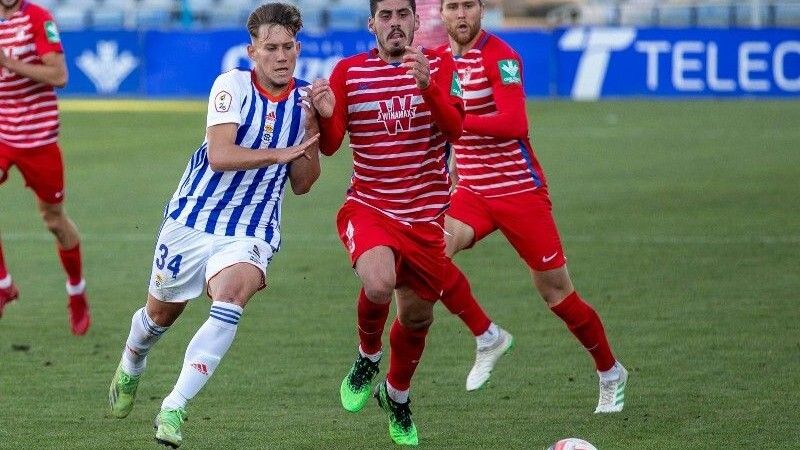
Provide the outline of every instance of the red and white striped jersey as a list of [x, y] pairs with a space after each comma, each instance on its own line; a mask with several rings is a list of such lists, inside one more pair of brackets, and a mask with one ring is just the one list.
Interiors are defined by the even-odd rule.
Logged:
[[459, 80], [451, 55], [431, 50], [422, 50], [430, 62], [431, 84], [424, 90], [419, 90], [412, 75], [406, 75], [407, 68], [385, 62], [374, 50], [344, 59], [334, 68], [330, 80], [336, 99], [334, 116], [320, 121], [321, 131], [320, 147], [324, 154], [331, 155], [339, 148], [346, 130], [350, 137], [350, 145], [353, 155], [353, 173], [347, 198], [366, 204], [397, 220], [411, 222], [430, 221], [440, 216], [449, 205], [448, 140], [455, 140], [461, 134], [464, 111]]
[[[464, 99], [467, 115], [464, 122], [464, 132], [459, 140], [453, 144], [459, 180], [458, 187], [466, 188], [486, 197], [498, 197], [537, 189], [546, 186], [545, 176], [535, 156], [528, 137], [528, 125], [523, 87], [521, 58], [509, 45], [494, 35], [481, 31], [475, 45], [463, 55], [454, 55], [464, 92]], [[450, 48], [445, 48], [447, 52], [453, 53]]]
[[[56, 95], [52, 86], [19, 75], [5, 68], [0, 68], [0, 141], [14, 148], [33, 148], [57, 142], [59, 126], [59, 120]], [[9, 18], [0, 21], [0, 48], [8, 57], [32, 64], [42, 64], [41, 56], [51, 52], [63, 53], [57, 28], [50, 13], [41, 7], [23, 0], [20, 9]]]

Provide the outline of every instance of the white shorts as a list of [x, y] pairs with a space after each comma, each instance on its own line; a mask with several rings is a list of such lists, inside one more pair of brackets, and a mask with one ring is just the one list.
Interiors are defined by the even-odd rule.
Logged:
[[252, 237], [220, 236], [199, 231], [167, 218], [161, 228], [156, 246], [149, 286], [149, 293], [158, 300], [169, 302], [182, 302], [199, 297], [210, 279], [224, 269], [238, 263], [249, 263], [259, 268], [263, 272], [262, 289], [265, 285], [267, 268], [273, 256], [273, 250], [268, 243], [260, 239]]

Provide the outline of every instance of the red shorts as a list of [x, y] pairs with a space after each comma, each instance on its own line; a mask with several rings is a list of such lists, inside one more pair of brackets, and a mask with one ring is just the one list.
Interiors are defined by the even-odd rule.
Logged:
[[475, 231], [475, 238], [471, 246], [498, 229], [503, 233], [520, 256], [532, 270], [539, 271], [551, 270], [563, 266], [566, 262], [556, 224], [552, 215], [552, 207], [547, 190], [542, 189], [495, 198], [485, 198], [468, 189], [458, 188], [452, 194], [450, 207], [447, 211], [447, 215], [470, 226]]
[[57, 143], [50, 144], [40, 147], [29, 149], [21, 149], [12, 147], [0, 141], [0, 185], [7, 179], [10, 168], [16, 165], [23, 177], [27, 186], [31, 189], [42, 202], [50, 204], [57, 204], [64, 202], [64, 166], [61, 151]]
[[378, 246], [386, 246], [392, 249], [395, 255], [396, 287], [404, 286], [413, 290], [421, 299], [435, 301], [441, 297], [446, 259], [445, 252], [444, 233], [441, 218], [438, 222], [406, 223], [395, 220], [370, 207], [354, 201], [346, 201], [337, 214], [337, 226], [340, 238], [349, 254], [353, 265], [364, 252]]

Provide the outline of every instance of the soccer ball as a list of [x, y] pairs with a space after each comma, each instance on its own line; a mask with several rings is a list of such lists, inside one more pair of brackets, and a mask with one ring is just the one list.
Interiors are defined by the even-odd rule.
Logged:
[[595, 446], [588, 442], [584, 440], [577, 438], [566, 438], [558, 441], [549, 447], [548, 450], [598, 450]]

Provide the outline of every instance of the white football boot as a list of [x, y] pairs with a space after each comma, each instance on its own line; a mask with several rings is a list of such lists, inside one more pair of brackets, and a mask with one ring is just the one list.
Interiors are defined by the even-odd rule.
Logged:
[[512, 335], [503, 329], [499, 327], [499, 335], [495, 343], [488, 347], [484, 348], [477, 348], [475, 362], [466, 379], [466, 391], [473, 391], [482, 387], [488, 380], [495, 365], [500, 358], [502, 356], [512, 349], [514, 345], [514, 339]]
[[619, 370], [619, 376], [615, 379], [604, 381], [601, 379], [599, 382], [599, 395], [598, 404], [595, 413], [611, 413], [623, 411], [626, 384], [628, 377], [628, 371], [618, 362], [615, 363]]

